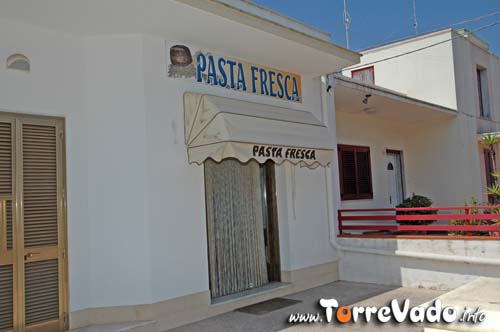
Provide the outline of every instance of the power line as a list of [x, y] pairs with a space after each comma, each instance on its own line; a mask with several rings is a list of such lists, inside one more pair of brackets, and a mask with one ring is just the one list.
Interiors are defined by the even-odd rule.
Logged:
[[[495, 11], [497, 12], [493, 12], [483, 15], [468, 19], [454, 23], [451, 24], [446, 26], [443, 26], [439, 28], [435, 28], [424, 33], [419, 34], [421, 35], [428, 34], [456, 26], [477, 21], [494, 16], [499, 15], [500, 11]], [[366, 47], [360, 50], [361, 51], [369, 49], [374, 48], [391, 43], [397, 42], [411, 37], [413, 36], [409, 35], [408, 36], [396, 39], [390, 42], [384, 42], [372, 45], [373, 46]]]
[[463, 24], [472, 22], [480, 20], [493, 16], [499, 15], [500, 13], [500, 11], [495, 11], [497, 12], [494, 12], [480, 16], [469, 19], [464, 20], [456, 23], [451, 24], [445, 27], [434, 30], [441, 30], [445, 28]]
[[[460, 37], [464, 37], [462, 35], [458, 35], [449, 39], [432, 44], [416, 49], [385, 58], [367, 63], [362, 64], [349, 68], [349, 70], [352, 70], [365, 67], [371, 65], [390, 60], [414, 53], [433, 47], [440, 45], [453, 40]], [[500, 20], [484, 26], [483, 26], [469, 32], [472, 33], [487, 29], [500, 24]], [[337, 74], [342, 72], [342, 70], [337, 71], [333, 73]]]

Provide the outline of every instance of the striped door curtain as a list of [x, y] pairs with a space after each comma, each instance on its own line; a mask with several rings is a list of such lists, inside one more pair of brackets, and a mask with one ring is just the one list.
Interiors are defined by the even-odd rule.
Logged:
[[206, 204], [211, 296], [215, 298], [262, 286], [268, 283], [264, 237], [263, 212], [264, 205], [262, 201], [260, 167], [258, 163], [254, 161], [243, 164], [234, 159], [227, 159], [218, 164], [210, 159], [205, 162]]

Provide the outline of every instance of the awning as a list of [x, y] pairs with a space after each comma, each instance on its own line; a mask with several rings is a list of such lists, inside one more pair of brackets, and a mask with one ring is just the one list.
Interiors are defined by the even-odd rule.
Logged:
[[314, 115], [309, 112], [276, 107], [216, 96], [191, 93], [185, 93], [184, 98], [185, 134], [189, 163], [202, 164], [208, 157], [218, 162], [226, 158], [235, 158], [244, 163], [253, 158], [261, 164], [270, 159], [279, 164], [288, 161], [294, 164], [300, 164], [313, 168], [319, 165], [328, 166], [332, 159], [332, 142], [327, 128]]

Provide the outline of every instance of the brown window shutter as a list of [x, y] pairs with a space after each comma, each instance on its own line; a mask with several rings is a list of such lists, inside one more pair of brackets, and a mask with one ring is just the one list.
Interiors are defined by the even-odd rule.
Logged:
[[356, 173], [355, 152], [352, 150], [339, 150], [341, 163], [340, 168], [342, 183], [341, 189], [341, 193], [342, 197], [348, 197], [357, 194]]
[[357, 174], [358, 192], [358, 196], [364, 198], [371, 198], [372, 196], [371, 170], [370, 165], [370, 156], [369, 151], [356, 151]]
[[341, 191], [341, 200], [367, 199], [373, 197], [371, 172], [370, 151], [368, 147], [353, 146], [347, 145], [338, 145], [339, 163], [339, 172]]

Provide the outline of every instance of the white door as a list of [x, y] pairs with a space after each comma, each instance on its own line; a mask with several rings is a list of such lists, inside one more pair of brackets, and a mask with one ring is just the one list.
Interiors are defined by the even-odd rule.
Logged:
[[401, 157], [401, 153], [397, 151], [387, 151], [387, 164], [386, 166], [388, 178], [388, 204], [393, 207], [397, 206], [403, 201], [404, 197], [403, 174], [402, 164]]

